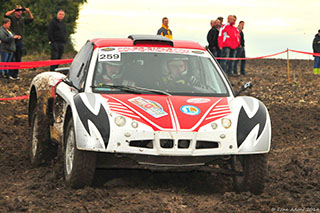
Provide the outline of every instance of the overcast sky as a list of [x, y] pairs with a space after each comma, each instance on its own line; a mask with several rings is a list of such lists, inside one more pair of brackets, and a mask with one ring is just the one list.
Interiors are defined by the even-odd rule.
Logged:
[[[77, 24], [77, 31], [72, 37], [77, 50], [89, 39], [105, 37], [108, 38], [125, 38], [131, 34], [156, 34], [157, 30], [161, 27], [161, 19], [165, 16], [169, 18], [169, 27], [173, 32], [173, 38], [180, 40], [193, 40], [203, 45], [207, 45], [206, 37], [210, 27], [210, 20], [222, 16], [226, 19], [229, 14], [235, 14], [238, 18], [237, 23], [242, 20], [246, 22], [244, 32], [245, 36], [247, 57], [254, 57], [267, 55], [283, 51], [288, 48], [308, 52], [312, 52], [312, 41], [320, 26], [320, 0], [234, 0], [116, 0], [88, 0], [88, 2], [82, 6]], [[296, 58], [313, 59], [313, 57], [302, 54], [290, 53], [290, 58]], [[286, 53], [276, 58], [287, 58]]]

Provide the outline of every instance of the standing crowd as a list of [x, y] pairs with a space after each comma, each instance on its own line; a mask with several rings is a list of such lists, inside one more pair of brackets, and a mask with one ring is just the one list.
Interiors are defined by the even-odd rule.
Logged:
[[[208, 48], [211, 53], [216, 57], [227, 58], [245, 58], [245, 44], [244, 35], [243, 31], [245, 22], [241, 20], [236, 28], [235, 25], [237, 17], [234, 15], [229, 15], [227, 19], [227, 23], [223, 24], [224, 18], [220, 16], [215, 20], [210, 21], [211, 28], [207, 34]], [[238, 67], [239, 60], [226, 60], [220, 59], [219, 62], [222, 68], [228, 75], [233, 76], [237, 76], [238, 74], [237, 65]], [[173, 40], [172, 32], [169, 28], [168, 24], [169, 22], [168, 18], [164, 17], [162, 20], [162, 27], [158, 30], [157, 34], [168, 38]], [[241, 59], [240, 72], [241, 75], [245, 75], [245, 65], [246, 61], [243, 59]]]
[[[24, 44], [23, 40], [24, 36], [25, 25], [29, 24], [33, 21], [34, 17], [29, 8], [24, 8], [20, 5], [16, 5], [15, 9], [9, 11], [4, 14], [4, 18], [2, 21], [2, 25], [0, 28], [0, 46], [1, 62], [21, 62], [23, 53]], [[64, 10], [59, 10], [56, 16], [50, 22], [48, 26], [48, 35], [49, 43], [51, 47], [51, 60], [61, 59], [67, 39], [66, 25], [63, 20], [65, 15]], [[13, 80], [19, 80], [19, 69], [0, 69], [0, 78], [7, 78]], [[55, 65], [50, 67], [51, 72], [52, 71], [59, 66]], [[27, 14], [26, 16], [22, 16], [25, 11]]]
[[[235, 15], [229, 15], [227, 19], [227, 23], [223, 24], [224, 18], [220, 16], [215, 20], [211, 20], [210, 23], [211, 28], [207, 34], [208, 49], [212, 54], [213, 56], [217, 57], [220, 64], [223, 70], [230, 76], [238, 76], [238, 64], [241, 60], [240, 67], [240, 75], [246, 75], [245, 68], [246, 63], [245, 44], [244, 34], [243, 31], [245, 22], [241, 20], [236, 28], [235, 26], [237, 18]], [[314, 74], [320, 74], [320, 28], [316, 34], [312, 44], [314, 54]], [[162, 20], [162, 27], [158, 30], [157, 35], [165, 36], [170, 39], [173, 39], [172, 32], [169, 28], [168, 24], [169, 22], [168, 18], [164, 17]], [[227, 58], [229, 59], [222, 59]]]
[[[245, 58], [245, 43], [243, 31], [244, 27], [244, 21], [240, 21], [237, 28], [235, 25], [237, 18], [235, 15], [229, 15], [227, 19], [227, 23], [223, 25], [223, 17], [219, 17], [215, 20], [211, 20], [210, 24], [211, 28], [207, 34], [208, 48], [212, 54], [216, 57], [225, 58]], [[233, 76], [238, 76], [238, 71], [237, 67], [240, 60], [226, 60], [220, 59], [219, 62], [222, 68], [228, 75]], [[240, 72], [241, 75], [245, 75], [245, 60], [241, 59]]]

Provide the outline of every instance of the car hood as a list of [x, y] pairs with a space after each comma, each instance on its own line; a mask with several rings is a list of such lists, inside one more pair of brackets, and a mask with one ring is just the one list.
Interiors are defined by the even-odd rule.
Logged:
[[106, 105], [110, 111], [126, 117], [128, 117], [143, 123], [151, 127], [156, 131], [197, 131], [201, 127], [213, 121], [231, 114], [227, 97], [205, 97], [183, 96], [150, 95], [122, 94], [102, 94], [103, 100], [106, 101]]

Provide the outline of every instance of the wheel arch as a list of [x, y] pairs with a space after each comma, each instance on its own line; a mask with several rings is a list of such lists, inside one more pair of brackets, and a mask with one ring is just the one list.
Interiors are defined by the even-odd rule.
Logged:
[[31, 125], [32, 119], [32, 115], [34, 111], [37, 104], [37, 94], [35, 86], [33, 85], [30, 90], [29, 95], [28, 112], [28, 121], [30, 127]]
[[29, 125], [31, 125], [32, 119], [32, 115], [35, 109], [38, 104], [42, 104], [43, 106], [43, 112], [45, 116], [51, 115], [52, 113], [54, 101], [53, 99], [52, 88], [66, 75], [60, 74], [62, 73], [48, 72], [43, 72], [45, 73], [38, 74], [32, 81], [29, 92], [28, 116], [28, 118]]
[[67, 108], [65, 118], [63, 128], [63, 129], [64, 136], [67, 129], [68, 124], [70, 120], [71, 118], [72, 120], [72, 110], [70, 104]]
[[52, 121], [52, 116], [50, 117], [53, 113], [53, 108], [54, 100], [52, 96], [51, 98], [51, 93], [48, 91], [37, 91], [37, 90], [35, 85], [33, 85], [30, 90], [29, 96], [28, 111], [28, 121], [30, 126], [32, 121], [32, 116], [36, 107], [38, 104], [42, 104], [43, 114], [44, 115], [49, 117], [50, 121]]

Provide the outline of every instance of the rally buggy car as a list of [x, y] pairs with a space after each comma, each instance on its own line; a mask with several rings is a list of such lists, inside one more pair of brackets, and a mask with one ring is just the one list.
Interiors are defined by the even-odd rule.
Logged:
[[[199, 170], [222, 173], [232, 176], [237, 189], [259, 193], [263, 192], [267, 171], [266, 155], [269, 151], [271, 142], [271, 127], [269, 114], [263, 103], [254, 98], [245, 96], [237, 97], [224, 73], [211, 53], [197, 43], [188, 41], [173, 41], [161, 36], [132, 35], [125, 39], [94, 39], [87, 42], [78, 53], [69, 68], [63, 68], [58, 72], [45, 72], [38, 75], [32, 80], [29, 98], [29, 121], [32, 133], [31, 164], [38, 165], [50, 161], [56, 153], [55, 147], [64, 154], [64, 174], [67, 185], [76, 188], [91, 184], [96, 168], [127, 168], [172, 171], [184, 171]], [[247, 83], [244, 88], [251, 85]]]

